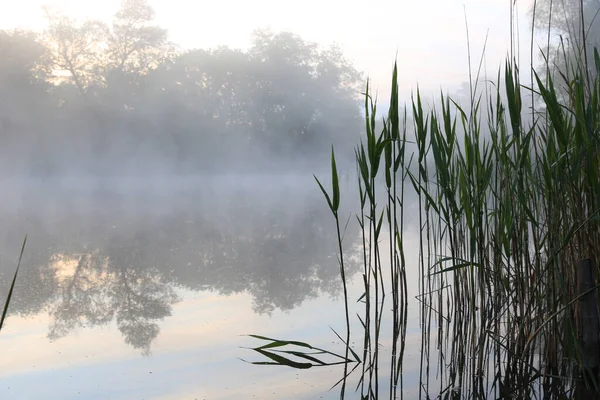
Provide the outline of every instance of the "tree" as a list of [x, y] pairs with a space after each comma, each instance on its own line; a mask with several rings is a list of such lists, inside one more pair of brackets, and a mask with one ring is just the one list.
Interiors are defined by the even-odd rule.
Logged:
[[132, 117], [140, 115], [144, 118], [144, 107], [151, 96], [154, 84], [148, 75], [154, 69], [168, 65], [171, 59], [176, 53], [175, 47], [168, 39], [167, 31], [154, 24], [154, 11], [145, 0], [123, 0], [119, 9], [114, 16], [106, 45], [106, 57], [105, 76], [106, 86], [103, 92], [103, 106], [108, 114], [115, 116], [128, 115]]
[[[46, 45], [52, 54], [54, 79], [56, 83], [66, 82], [73, 83], [81, 95], [86, 97], [88, 90], [91, 86], [103, 86], [110, 85], [115, 88], [119, 88], [118, 95], [123, 94], [123, 87], [129, 87], [134, 77], [144, 74], [168, 60], [174, 53], [174, 47], [167, 39], [167, 31], [152, 24], [154, 13], [144, 0], [124, 0], [116, 14], [110, 27], [100, 21], [88, 20], [77, 22], [61, 14], [45, 9], [48, 25], [46, 32]], [[109, 100], [115, 101], [114, 96]]]
[[267, 147], [273, 155], [281, 154], [287, 159], [303, 160], [310, 156], [321, 156], [328, 152], [331, 144], [335, 144], [342, 162], [344, 154], [352, 158], [352, 143], [356, 143], [362, 129], [361, 115], [359, 111], [362, 76], [342, 55], [338, 48], [321, 49], [316, 44], [306, 42], [296, 35], [286, 32], [275, 34], [269, 31], [257, 31], [254, 35], [253, 45], [249, 52], [256, 73], [255, 116], [254, 133], [261, 147]]
[[73, 83], [82, 96], [86, 97], [87, 89], [92, 83], [101, 84], [103, 80], [104, 54], [104, 49], [108, 32], [108, 27], [100, 21], [88, 20], [79, 23], [63, 15], [55, 13], [46, 7], [45, 11], [48, 22], [48, 27], [45, 33], [47, 46], [52, 57], [54, 83], [64, 82]]
[[17, 30], [12, 32], [6, 31], [0, 31], [0, 81], [4, 84], [21, 85], [25, 87], [29, 84], [36, 84], [44, 81], [48, 75], [47, 55], [45, 47], [38, 40], [37, 35], [31, 32]]
[[28, 166], [41, 164], [37, 157], [38, 153], [44, 146], [44, 130], [48, 128], [54, 116], [51, 111], [54, 105], [54, 100], [51, 93], [52, 86], [45, 82], [51, 71], [51, 67], [47, 50], [36, 33], [17, 30], [15, 31], [0, 31], [0, 159], [5, 162], [2, 169], [4, 173], [13, 170], [20, 170]]
[[112, 31], [108, 39], [108, 59], [110, 68], [123, 72], [131, 72], [139, 74], [146, 73], [167, 60], [173, 53], [174, 47], [167, 39], [167, 31], [152, 24], [154, 17], [154, 10], [143, 0], [123, 0], [121, 7], [115, 15], [112, 24]]
[[30, 32], [19, 31], [9, 32], [0, 30], [0, 133], [3, 129], [13, 128], [25, 122], [29, 116], [25, 115], [25, 111], [34, 112], [41, 107], [46, 99], [46, 92], [47, 86], [45, 80], [49, 71], [47, 60], [47, 52], [43, 45], [38, 42], [36, 35]]
[[212, 50], [191, 50], [176, 57], [172, 63], [152, 71], [147, 77], [155, 89], [143, 97], [145, 102], [153, 102], [151, 109], [161, 109], [160, 123], [170, 126], [179, 159], [191, 159], [198, 166], [205, 168], [223, 167], [244, 170], [268, 168], [277, 162], [289, 168], [301, 164], [307, 166], [317, 157], [325, 156], [333, 142], [342, 162], [344, 153], [349, 160], [353, 155], [353, 144], [359, 137], [363, 126], [359, 105], [361, 76], [343, 56], [338, 48], [322, 49], [315, 44], [306, 42], [296, 35], [286, 32], [275, 34], [268, 31], [256, 31], [252, 46], [248, 51], [220, 47]]

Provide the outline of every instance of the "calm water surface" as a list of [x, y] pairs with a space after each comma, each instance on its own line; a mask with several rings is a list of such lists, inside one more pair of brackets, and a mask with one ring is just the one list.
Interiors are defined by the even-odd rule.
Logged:
[[[7, 293], [24, 234], [29, 235], [21, 271], [7, 321], [0, 337], [0, 399], [238, 399], [242, 398], [291, 399], [339, 398], [339, 388], [329, 390], [342, 376], [343, 366], [320, 367], [307, 370], [252, 365], [241, 360], [266, 361], [247, 348], [264, 344], [245, 335], [253, 333], [282, 339], [299, 340], [343, 354], [344, 346], [329, 327], [343, 334], [345, 326], [333, 220], [311, 175], [256, 175], [183, 178], [122, 179], [3, 182], [6, 201], [0, 215], [0, 293]], [[406, 379], [418, 379], [418, 331], [409, 330]], [[350, 297], [357, 300], [361, 293], [359, 263], [350, 261], [347, 266], [351, 280]], [[359, 244], [359, 238], [351, 223], [345, 238], [347, 249]]]

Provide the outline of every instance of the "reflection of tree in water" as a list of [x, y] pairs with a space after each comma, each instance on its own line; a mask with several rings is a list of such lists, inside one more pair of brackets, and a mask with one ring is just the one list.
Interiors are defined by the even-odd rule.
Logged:
[[[184, 254], [198, 254], [181, 263], [173, 272], [175, 280], [182, 286], [195, 290], [202, 288], [219, 291], [222, 295], [246, 291], [253, 296], [253, 309], [259, 313], [269, 313], [276, 309], [290, 310], [300, 305], [304, 300], [317, 297], [320, 293], [338, 294], [340, 289], [339, 271], [335, 252], [336, 242], [332, 218], [319, 199], [309, 199], [289, 207], [258, 207], [255, 202], [238, 199], [227, 206], [227, 212], [213, 215], [212, 219], [196, 220], [197, 238], [181, 244]], [[357, 264], [349, 264], [349, 276], [357, 270]], [[348, 249], [354, 238], [348, 235]]]
[[137, 270], [121, 268], [117, 273], [117, 278], [111, 288], [113, 303], [120, 306], [115, 307], [117, 326], [124, 336], [127, 343], [138, 349], [142, 349], [148, 353], [151, 342], [158, 336], [159, 328], [157, 322], [171, 315], [171, 305], [179, 301], [171, 285], [157, 279], [159, 275], [154, 273], [150, 270]]
[[[108, 259], [96, 253], [81, 255], [72, 273], [60, 280], [57, 298], [50, 311], [53, 320], [48, 337], [53, 340], [63, 337], [76, 328], [108, 324], [114, 317], [118, 328], [123, 335], [126, 342], [145, 354], [149, 353], [151, 344], [159, 332], [158, 322], [171, 314], [171, 306], [179, 300], [169, 283], [161, 282], [152, 270], [137, 270], [117, 267], [112, 269]], [[62, 267], [68, 267], [69, 261], [63, 256], [55, 256], [55, 262], [62, 263]]]
[[[333, 296], [340, 293], [340, 283], [332, 218], [320, 197], [302, 197], [296, 192], [271, 196], [272, 200], [241, 193], [215, 196], [211, 195], [180, 196], [180, 203], [174, 201], [170, 210], [164, 213], [164, 205], [140, 204], [137, 209], [115, 210], [97, 206], [83, 218], [79, 215], [68, 214], [51, 224], [28, 223], [36, 226], [36, 238], [30, 249], [38, 253], [27, 275], [23, 275], [12, 312], [31, 315], [48, 309], [52, 318], [49, 335], [52, 340], [64, 337], [78, 328], [104, 325], [115, 321], [126, 342], [145, 353], [150, 352], [151, 342], [159, 335], [159, 322], [171, 314], [171, 307], [179, 300], [174, 287], [195, 291], [212, 290], [224, 295], [247, 292], [253, 297], [253, 309], [259, 313], [269, 313], [276, 309], [291, 310], [307, 299], [314, 298], [323, 293]], [[349, 249], [358, 236], [348, 233], [346, 243]], [[357, 271], [358, 265], [348, 263], [348, 276]], [[19, 295], [36, 290], [41, 296]], [[3, 285], [11, 274], [3, 274], [0, 278]], [[55, 226], [64, 228], [57, 233]], [[219, 200], [206, 199], [213, 196]]]

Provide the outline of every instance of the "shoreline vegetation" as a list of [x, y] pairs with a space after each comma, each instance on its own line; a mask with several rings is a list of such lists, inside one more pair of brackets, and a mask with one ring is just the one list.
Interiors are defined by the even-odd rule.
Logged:
[[[582, 333], [577, 308], [584, 296], [597, 291], [597, 283], [586, 291], [578, 291], [578, 263], [589, 261], [597, 277], [596, 261], [599, 254], [600, 188], [600, 82], [597, 77], [588, 85], [580, 70], [575, 76], [570, 106], [559, 103], [554, 82], [549, 76], [546, 85], [534, 71], [544, 109], [527, 128], [520, 119], [523, 86], [517, 81], [514, 63], [506, 62], [505, 75], [506, 105], [498, 89], [486, 120], [492, 137], [481, 136], [479, 115], [470, 115], [448, 97], [441, 96], [441, 109], [425, 113], [418, 93], [412, 105], [417, 153], [407, 154], [407, 124], [400, 125], [400, 110], [393, 92], [389, 114], [378, 134], [373, 116], [376, 108], [367, 92], [367, 138], [356, 148], [360, 210], [356, 215], [362, 233], [365, 292], [359, 300], [365, 303], [364, 315], [359, 317], [364, 328], [362, 398], [378, 398], [379, 341], [385, 297], [390, 295], [393, 317], [390, 398], [398, 398], [402, 389], [402, 361], [406, 334], [407, 298], [406, 268], [416, 268], [405, 264], [402, 236], [404, 224], [404, 190], [415, 190], [418, 200], [420, 234], [419, 254], [422, 343], [421, 388], [426, 397], [466, 398], [571, 398], [582, 386], [597, 393], [598, 384], [597, 365], [593, 376], [583, 373]], [[332, 196], [318, 182], [334, 215], [339, 236], [340, 222], [337, 209], [340, 199], [335, 157], [332, 152]], [[438, 362], [447, 366], [437, 388], [429, 387], [429, 367], [436, 367], [428, 357], [438, 350]], [[600, 76], [600, 56], [595, 52], [596, 76]], [[381, 241], [387, 241], [390, 254], [383, 254]], [[346, 284], [340, 257], [340, 268], [344, 289]], [[595, 317], [597, 321], [597, 299], [593, 294]], [[385, 198], [377, 197], [383, 184]], [[429, 341], [434, 334], [438, 336], [437, 344]], [[348, 321], [346, 342], [351, 341]], [[394, 68], [394, 88], [398, 75]], [[478, 114], [479, 102], [473, 108]]]
[[[513, 51], [499, 73], [493, 90], [477, 90], [480, 77], [470, 75], [470, 104], [466, 108], [442, 93], [438, 105], [426, 112], [418, 89], [409, 106], [401, 108], [398, 97], [398, 69], [394, 65], [389, 112], [380, 124], [375, 117], [377, 110], [367, 83], [365, 98], [365, 134], [355, 150], [360, 208], [353, 215], [361, 229], [364, 292], [358, 300], [345, 298], [346, 336], [342, 343], [350, 343], [351, 334], [364, 338], [361, 348], [352, 350], [362, 355], [362, 368], [356, 389], [361, 399], [404, 398], [403, 370], [409, 301], [418, 301], [421, 337], [419, 387], [419, 398], [459, 399], [598, 398], [600, 391], [598, 368], [599, 339], [597, 281], [600, 244], [600, 58], [597, 49], [589, 51], [583, 28], [583, 46], [561, 47], [562, 68], [555, 70], [546, 54], [544, 66], [531, 69], [532, 87], [519, 82], [519, 66]], [[408, 265], [404, 258], [405, 196], [412, 191], [418, 202], [419, 238], [418, 265]], [[334, 150], [331, 157], [331, 187], [328, 192], [317, 178], [337, 226], [341, 283], [346, 288], [343, 260], [352, 249], [344, 248], [339, 231], [345, 219], [338, 215], [339, 204], [345, 200], [340, 194]], [[348, 304], [357, 300], [365, 307], [358, 316], [363, 332], [350, 332]], [[407, 269], [419, 268], [419, 294], [415, 300], [407, 297]], [[381, 357], [381, 335], [384, 330], [391, 333], [391, 359]], [[349, 363], [345, 365], [340, 398], [344, 398]], [[382, 325], [382, 316], [391, 309], [391, 324]], [[531, 98], [529, 110], [525, 100]]]

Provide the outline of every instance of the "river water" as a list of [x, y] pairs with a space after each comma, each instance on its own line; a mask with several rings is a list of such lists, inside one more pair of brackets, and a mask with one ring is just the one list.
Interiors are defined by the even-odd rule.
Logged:
[[[334, 223], [326, 203], [311, 175], [291, 174], [169, 177], [90, 180], [77, 178], [52, 181], [4, 181], [5, 203], [0, 216], [0, 294], [7, 293], [24, 236], [29, 235], [5, 326], [0, 334], [0, 399], [218, 399], [294, 399], [339, 398], [339, 386], [332, 388], [343, 376], [343, 365], [323, 366], [302, 370], [279, 366], [251, 365], [252, 361], [270, 361], [250, 349], [266, 343], [245, 335], [256, 334], [284, 340], [299, 340], [343, 355], [345, 346], [332, 330], [345, 335], [345, 320]], [[361, 305], [355, 302], [363, 291], [359, 260], [352, 256], [360, 240], [352, 217], [344, 238], [352, 313], [360, 312]], [[408, 329], [405, 375], [415, 386], [418, 379], [418, 330]], [[357, 352], [362, 351], [359, 318], [353, 318], [353, 344]], [[358, 373], [350, 377], [346, 396], [353, 399]], [[340, 214], [351, 216], [350, 208]]]

